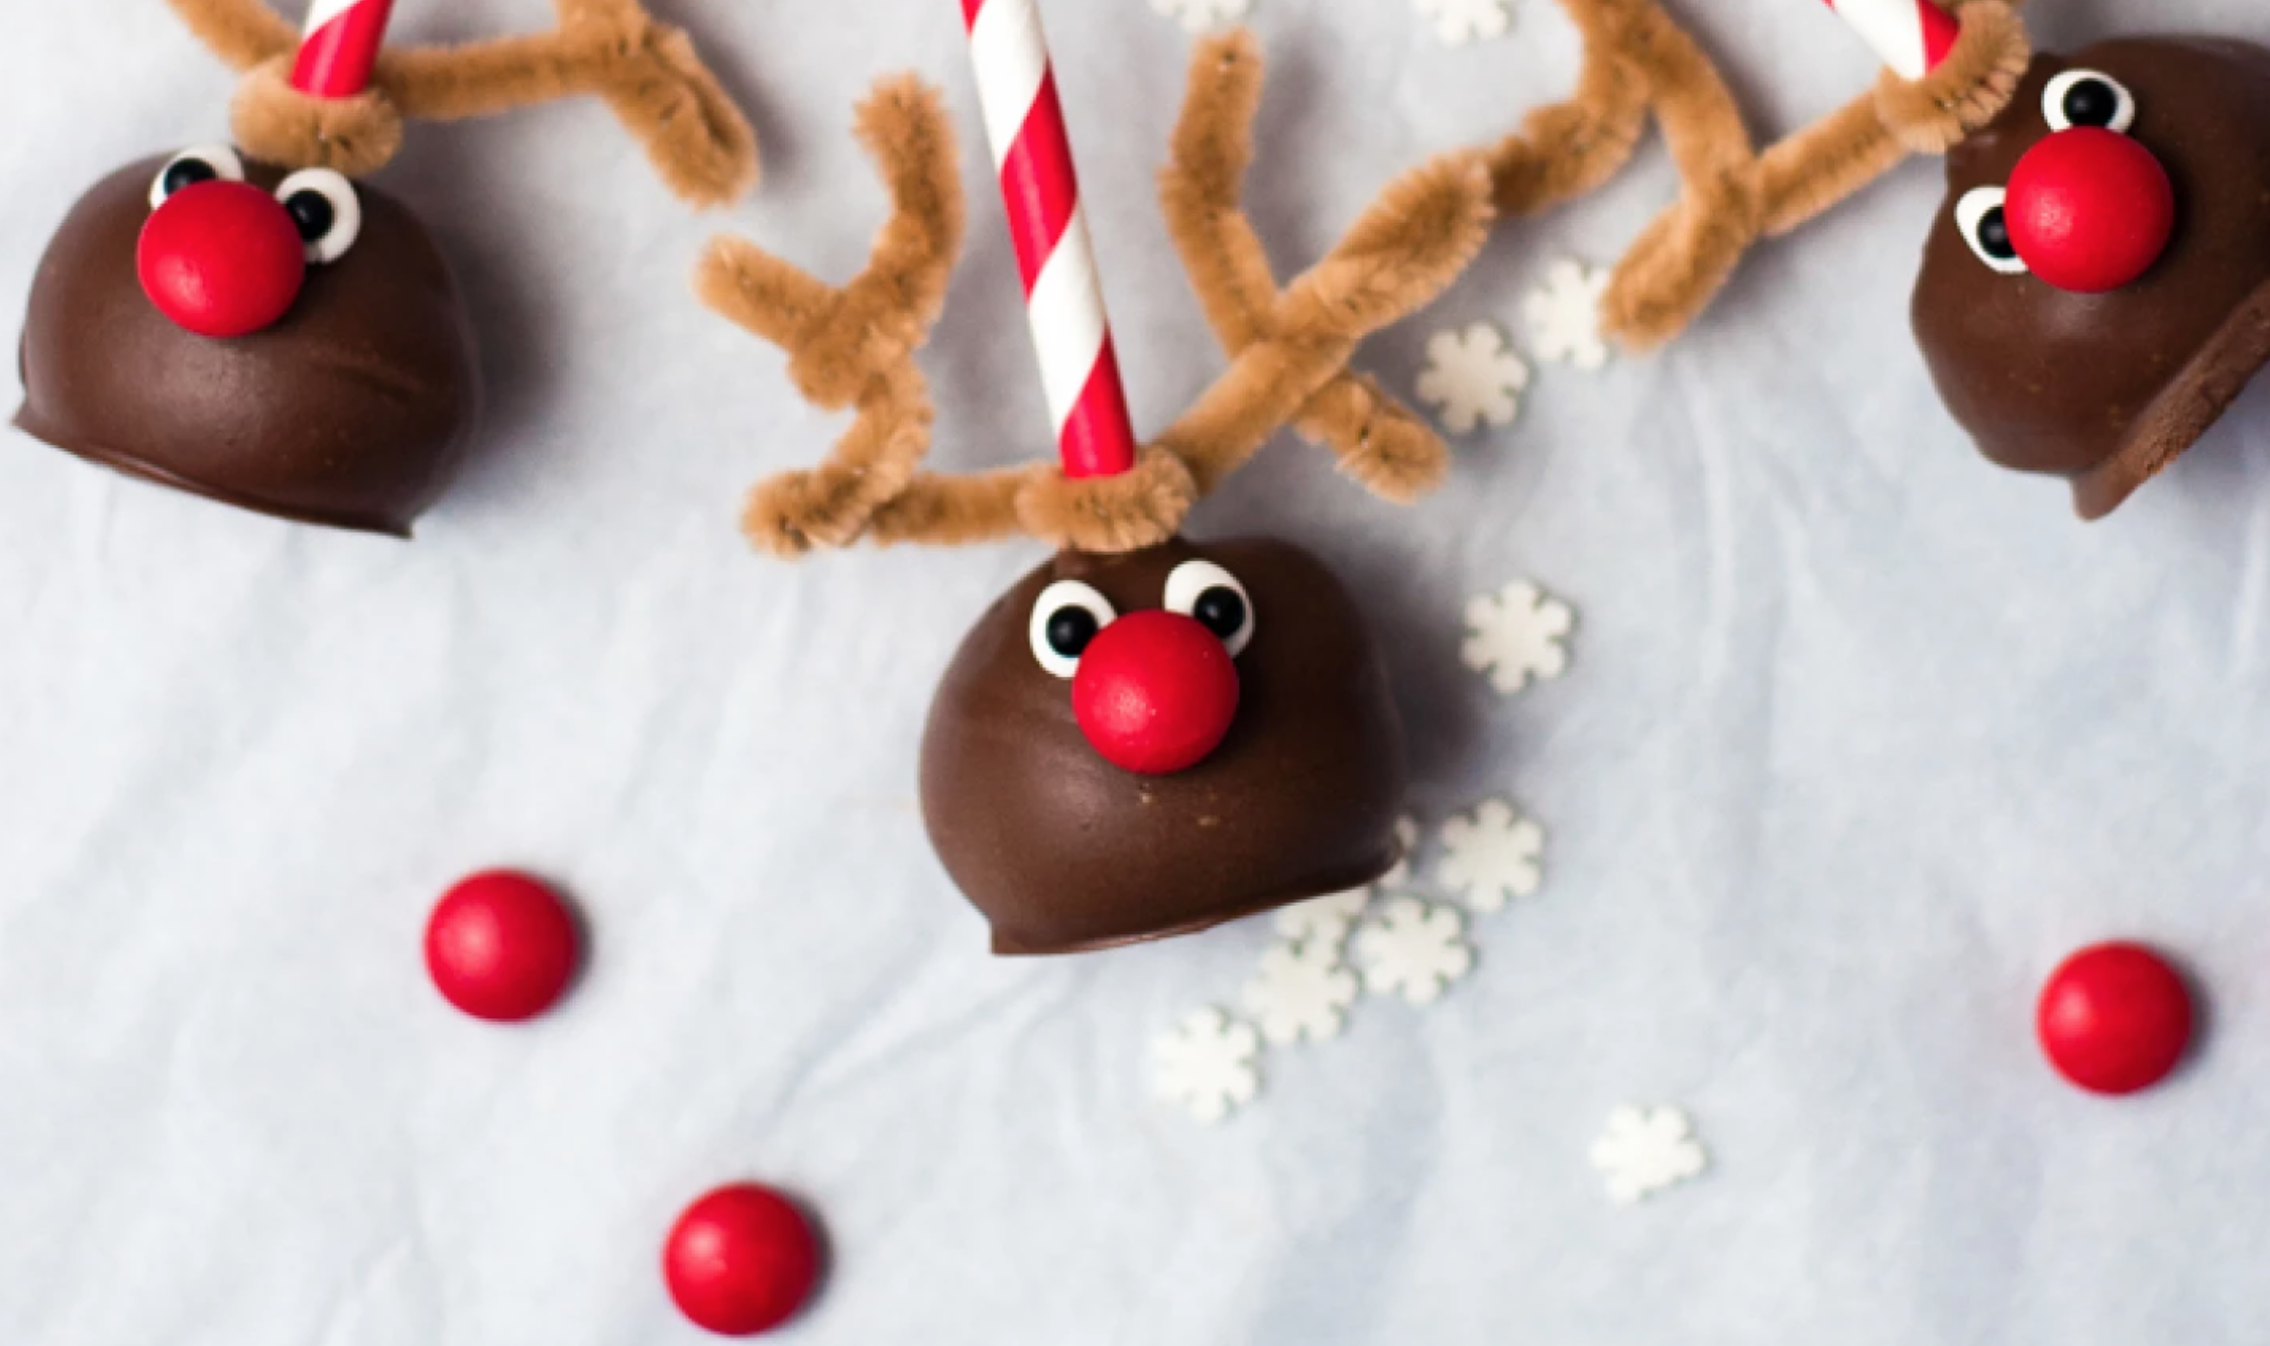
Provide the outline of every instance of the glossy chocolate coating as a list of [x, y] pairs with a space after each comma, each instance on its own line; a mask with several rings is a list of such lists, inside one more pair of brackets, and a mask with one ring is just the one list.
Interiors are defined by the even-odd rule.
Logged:
[[[2105, 42], [2068, 56], [2037, 55], [2012, 105], [1948, 156], [1946, 198], [1930, 235], [1912, 306], [1913, 326], [1940, 393], [1985, 456], [2006, 468], [2068, 476], [2082, 517], [2100, 518], [2202, 436], [2270, 357], [2270, 49], [2229, 41], [2152, 38]], [[1973, 187], [2005, 184], [2023, 153], [2051, 132], [2041, 102], [2050, 78], [2072, 67], [2100, 70], [2129, 89], [2138, 109], [2128, 132], [2164, 165], [2175, 191], [2176, 228], [2167, 250], [2137, 282], [2103, 294], [2065, 293], [2030, 274], [1998, 275], [1973, 254], [1955, 221], [1955, 204]]]
[[[334, 264], [311, 266], [296, 304], [276, 326], [252, 336], [222, 341], [195, 335], [170, 321], [143, 292], [135, 265], [138, 238], [151, 212], [148, 191], [166, 159], [153, 157], [106, 178], [79, 202], [54, 238], [35, 277], [20, 356], [26, 399], [16, 424], [50, 444], [134, 475], [293, 520], [403, 536], [454, 475], [478, 416], [479, 384], [473, 337], [451, 274], [423, 228], [404, 206], [366, 184], [357, 184], [364, 224], [355, 247]], [[272, 191], [286, 174], [268, 165], [247, 164], [248, 181]]]
[[[1308, 553], [1282, 542], [1251, 540], [1198, 545], [1179, 540], [1118, 558], [1060, 553], [989, 609], [957, 654], [934, 701], [923, 746], [921, 776], [925, 819], [935, 848], [960, 888], [992, 922], [995, 951], [1012, 954], [1068, 953], [1181, 933], [1291, 902], [1356, 887], [1381, 875], [1400, 857], [1394, 828], [1406, 786], [1402, 734], [1384, 670], [1351, 597], [1335, 577]], [[1119, 614], [1162, 607], [1169, 572], [1192, 557], [1210, 560], [1240, 578], [1256, 617], [1253, 639], [1237, 658], [1241, 701], [1229, 735], [1210, 757], [1178, 775], [1141, 777], [1111, 766], [1088, 744], [1073, 715], [1070, 682], [1042, 669], [1032, 651], [1027, 631], [1035, 600], [1059, 578], [1085, 581], [1106, 596]]]

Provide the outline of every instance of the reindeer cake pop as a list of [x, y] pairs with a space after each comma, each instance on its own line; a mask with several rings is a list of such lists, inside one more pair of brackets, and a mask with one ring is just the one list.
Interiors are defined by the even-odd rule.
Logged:
[[1946, 198], [1931, 230], [1913, 299], [1913, 327], [1943, 400], [1986, 457], [2005, 468], [2069, 477], [2079, 515], [2099, 519], [2198, 440], [2270, 358], [2270, 49], [2229, 41], [2146, 38], [2101, 43], [2067, 56], [2037, 55], [2008, 109], [1949, 155]]
[[[2102, 518], [2206, 433], [2270, 355], [2270, 48], [2226, 40], [2135, 38], [2097, 44], [2068, 57], [2038, 52], [2012, 67], [2011, 96], [1949, 149], [1946, 193], [1928, 238], [1912, 304], [1913, 328], [1943, 401], [1989, 460], [2011, 469], [2066, 477], [2083, 519]], [[1926, 0], [1831, 0], [1894, 69], [1937, 68], [1946, 58], [1955, 21]]]
[[234, 103], [235, 145], [206, 145], [129, 165], [98, 184], [70, 213], [36, 272], [20, 354], [26, 399], [16, 423], [33, 437], [134, 475], [288, 519], [402, 536], [448, 483], [473, 433], [481, 397], [474, 336], [447, 264], [411, 211], [364, 179], [395, 157], [405, 120], [466, 118], [586, 92], [602, 94], [646, 146], [668, 185], [697, 205], [732, 200], [754, 183], [754, 138], [680, 32], [655, 23], [634, 0], [558, 0], [558, 31], [455, 48], [380, 52], [392, 0], [316, 0], [304, 40], [259, 0], [170, 0], [200, 39], [247, 75]]
[[836, 289], [739, 239], [719, 239], [704, 258], [698, 285], [711, 306], [789, 352], [791, 377], [812, 402], [857, 416], [825, 465], [765, 482], [752, 496], [745, 524], [757, 545], [781, 556], [858, 542], [954, 544], [1025, 533], [1061, 549], [986, 611], [953, 660], [932, 707], [919, 773], [925, 823], [949, 874], [990, 921], [997, 952], [1064, 953], [1170, 935], [1372, 880], [1399, 858], [1394, 826], [1405, 783], [1401, 729], [1380, 660], [1352, 597], [1318, 559], [1282, 541], [1194, 542], [1180, 536], [1188, 508], [1287, 424], [1334, 448], [1344, 468], [1380, 494], [1405, 500], [1433, 483], [1445, 463], [1439, 438], [1347, 363], [1362, 337], [1425, 304], [1466, 268], [1488, 234], [1490, 182], [1474, 155], [1444, 155], [1397, 180], [1321, 265], [1280, 288], [1238, 203], [1262, 75], [1252, 36], [1235, 32], [1201, 44], [1162, 190], [1167, 221], [1232, 366], [1185, 414], [1147, 446], [1130, 432], [1039, 31], [1029, 0], [964, 0], [1064, 460], [955, 479], [921, 472], [933, 410], [914, 356], [938, 316], [961, 238], [962, 205], [953, 135], [935, 93], [910, 77], [882, 82], [860, 110], [859, 133], [881, 169], [894, 207], [866, 271]]
[[2033, 52], [2013, 4], [1995, 0], [1827, 0], [1885, 61], [1886, 72], [1872, 92], [1764, 151], [1753, 153], [1728, 88], [1694, 41], [1652, 0], [1562, 0], [1589, 40], [1586, 73], [1572, 105], [1548, 110], [1490, 154], [1502, 217], [1529, 214], [1622, 163], [1651, 111], [1661, 116], [1685, 185], [1681, 201], [1651, 224], [1619, 264], [1602, 302], [1603, 328], [1632, 348], [1669, 341], [1697, 317], [1756, 240], [1792, 230], [1917, 153], [1946, 154], [1948, 190], [1930, 235], [1912, 306], [1913, 327], [1944, 402], [1989, 459], [2005, 467], [2069, 477], [2081, 516], [2100, 518], [2198, 439], [2270, 358], [2270, 59], [2270, 49], [2231, 41], [2143, 38], [2100, 44], [2070, 58]]

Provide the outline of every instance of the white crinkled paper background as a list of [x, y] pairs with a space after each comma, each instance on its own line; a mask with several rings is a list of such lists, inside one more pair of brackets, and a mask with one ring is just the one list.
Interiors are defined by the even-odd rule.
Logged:
[[[0, 1342], [452, 1346], [695, 1341], [659, 1287], [659, 1241], [679, 1207], [713, 1183], [755, 1176], [804, 1193], [826, 1217], [835, 1274], [799, 1342], [1306, 1342], [2248, 1342], [2266, 1312], [2270, 969], [2270, 504], [2263, 390], [2106, 525], [2078, 526], [2057, 487], [1987, 469], [1935, 405], [1903, 315], [1936, 174], [1923, 164], [1757, 257], [1682, 346], [1592, 374], [1541, 364], [1514, 426], [1464, 439], [1454, 488], [1409, 514], [1364, 499], [1312, 451], [1281, 445], [1205, 506], [1200, 531], [1295, 537], [1347, 576], [1379, 629], [1410, 721], [1424, 819], [1511, 797], [1551, 835], [1545, 887], [1492, 918], [1475, 970], [1427, 1010], [1370, 999], [1335, 1042], [1271, 1053], [1257, 1103], [1211, 1130], [1150, 1100], [1149, 1043], [1196, 1005], [1235, 995], [1272, 938], [1269, 920], [1096, 959], [1001, 963], [927, 852], [914, 803], [913, 753], [931, 685], [970, 619], [1039, 555], [1030, 545], [760, 562], [733, 532], [740, 492], [762, 473], [814, 459], [838, 426], [795, 400], [774, 353], [694, 304], [685, 276], [710, 230], [742, 228], [832, 278], [857, 267], [882, 199], [848, 133], [850, 105], [872, 75], [912, 66], [946, 83], [967, 138], [973, 242], [928, 366], [943, 410], [937, 466], [972, 470], [1046, 448], [1008, 248], [984, 174], [956, 10], [944, 0], [666, 0], [754, 110], [769, 156], [761, 197], [710, 221], [678, 212], [598, 106], [556, 107], [466, 129], [419, 128], [389, 184], [425, 213], [459, 267], [488, 343], [493, 431], [465, 480], [409, 546], [278, 525], [115, 479], [9, 432], [0, 447]], [[1520, 0], [1508, 37], [1449, 48], [1404, 0], [1257, 0], [1272, 67], [1253, 193], [1260, 229], [1287, 268], [1313, 258], [1382, 182], [1425, 152], [1497, 134], [1573, 80], [1574, 33], [1542, 0]], [[221, 133], [230, 80], [152, 0], [16, 6], [0, 54], [0, 306], [14, 320], [43, 242], [78, 192], [127, 159]], [[1143, 0], [1053, 0], [1047, 6], [1139, 422], [1157, 428], [1220, 368], [1151, 204], [1189, 38]], [[2111, 1104], [2055, 1082], [2029, 1039], [2034, 988], [2073, 946], [2124, 934], [2178, 953], [2209, 997], [2204, 1052], [2166, 1088]], [[423, 983], [417, 933], [444, 884], [496, 863], [537, 868], [573, 891], [596, 931], [591, 972], [556, 1018], [508, 1032], [457, 1019]], [[1606, 262], [1674, 189], [1658, 142], [1599, 198], [1506, 232], [1479, 271], [1430, 315], [1369, 345], [1363, 363], [1408, 393], [1432, 331], [1487, 321], [1529, 350], [1521, 300], [1563, 256]], [[1761, 130], [1787, 130], [1865, 87], [1871, 59], [1817, 4], [1683, 0]], [[1506, 701], [1460, 662], [1466, 600], [1530, 578], [1582, 613], [1570, 674]], [[1588, 1149], [1622, 1103], [1676, 1103], [1708, 1144], [1711, 1173], [1634, 1208], [1607, 1201]], [[2028, 11], [2046, 43], [2164, 27], [2270, 40], [2270, 16], [2246, 0], [2037, 0]], [[547, 21], [537, 0], [402, 4], [402, 35], [468, 37]]]

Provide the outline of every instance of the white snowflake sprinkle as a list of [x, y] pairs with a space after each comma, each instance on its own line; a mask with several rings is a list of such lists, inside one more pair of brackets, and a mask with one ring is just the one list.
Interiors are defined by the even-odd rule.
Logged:
[[1196, 34], [1242, 20], [1250, 12], [1252, 0], [1151, 0], [1152, 8], [1161, 15], [1177, 20], [1186, 31]]
[[1163, 1101], [1184, 1107], [1194, 1119], [1207, 1124], [1219, 1123], [1238, 1107], [1250, 1103], [1257, 1095], [1260, 1081], [1255, 1061], [1261, 1047], [1254, 1026], [1233, 1020], [1219, 1008], [1208, 1007], [1189, 1013], [1177, 1027], [1155, 1039], [1153, 1046], [1153, 1091]]
[[1510, 29], [1511, 17], [1506, 0], [1412, 0], [1414, 9], [1423, 16], [1431, 18], [1436, 35], [1447, 45], [1461, 45], [1479, 38], [1494, 38], [1504, 35]]
[[1540, 681], [1558, 678], [1567, 670], [1568, 656], [1565, 641], [1574, 626], [1574, 610], [1528, 581], [1514, 581], [1495, 594], [1479, 595], [1469, 600], [1465, 614], [1468, 633], [1462, 649], [1463, 660], [1471, 669], [1488, 674], [1493, 688], [1504, 696], [1521, 691], [1533, 678]]
[[1308, 900], [1279, 909], [1275, 917], [1276, 930], [1286, 941], [1305, 947], [1328, 946], [1335, 950], [1341, 947], [1354, 924], [1361, 916], [1371, 896], [1371, 888], [1365, 887]]
[[1464, 922], [1455, 907], [1431, 906], [1419, 898], [1405, 897], [1390, 902], [1376, 922], [1366, 924], [1355, 936], [1355, 950], [1364, 967], [1364, 987], [1374, 995], [1400, 994], [1408, 1003], [1423, 1006], [1432, 1003], [1473, 968], [1474, 953], [1464, 937]]
[[1510, 900], [1532, 895], [1540, 885], [1544, 833], [1537, 823], [1521, 817], [1509, 803], [1494, 798], [1479, 805], [1471, 816], [1452, 817], [1442, 825], [1441, 834], [1446, 853], [1436, 872], [1444, 887], [1461, 896], [1467, 908], [1483, 913], [1501, 911]]
[[1340, 1035], [1346, 1012], [1357, 996], [1357, 979], [1341, 960], [1338, 944], [1295, 946], [1279, 944], [1264, 952], [1258, 977], [1244, 989], [1244, 1006], [1258, 1019], [1263, 1034], [1271, 1044], [1286, 1045], [1305, 1038], [1318, 1043]]
[[1707, 1165], [1707, 1155], [1693, 1136], [1690, 1120], [1679, 1108], [1667, 1106], [1649, 1108], [1627, 1105], [1612, 1110], [1604, 1132], [1591, 1146], [1591, 1161], [1605, 1176], [1609, 1197], [1618, 1204], [1631, 1204], [1648, 1195], [1699, 1175]]
[[1395, 835], [1402, 854], [1394, 866], [1375, 883], [1377, 887], [1384, 890], [1400, 889], [1409, 886], [1413, 869], [1413, 861], [1420, 835], [1419, 824], [1415, 818], [1403, 815], [1395, 823]]
[[1461, 331], [1447, 329], [1432, 336], [1427, 345], [1427, 365], [1421, 372], [1416, 384], [1419, 399], [1438, 409], [1444, 426], [1451, 434], [1466, 435], [1484, 423], [1501, 428], [1512, 424], [1519, 410], [1518, 395], [1528, 386], [1531, 374], [1527, 365], [1510, 350], [1503, 334], [1488, 323], [1477, 323]]
[[1610, 352], [1601, 332], [1600, 303], [1610, 281], [1610, 273], [1566, 258], [1550, 265], [1543, 284], [1526, 296], [1523, 307], [1536, 353], [1546, 360], [1564, 362], [1579, 370], [1594, 371], [1604, 367]]

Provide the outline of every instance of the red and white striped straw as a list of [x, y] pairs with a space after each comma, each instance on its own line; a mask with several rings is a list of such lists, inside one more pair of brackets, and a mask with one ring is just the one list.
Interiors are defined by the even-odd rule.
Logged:
[[1953, 47], [1960, 30], [1959, 20], [1930, 0], [1825, 0], [1868, 44], [1890, 70], [1904, 79], [1919, 79], [1938, 66]]
[[332, 99], [354, 97], [369, 87], [395, 0], [313, 0], [291, 81], [293, 87], [314, 97]]
[[1137, 444], [1105, 310], [1090, 232], [1080, 204], [1075, 167], [1035, 0], [961, 0], [981, 102], [1026, 294], [1028, 316], [1065, 471], [1071, 477], [1112, 476], [1133, 469]]

